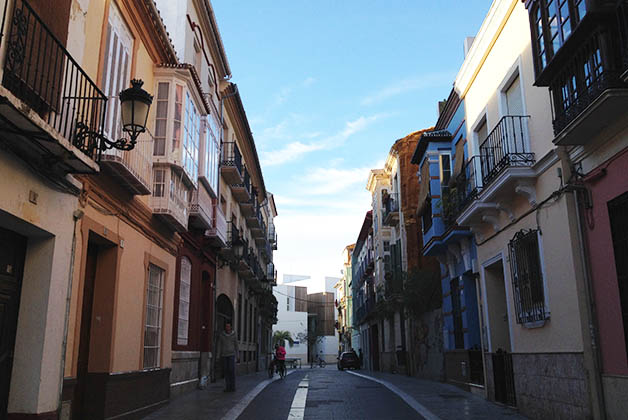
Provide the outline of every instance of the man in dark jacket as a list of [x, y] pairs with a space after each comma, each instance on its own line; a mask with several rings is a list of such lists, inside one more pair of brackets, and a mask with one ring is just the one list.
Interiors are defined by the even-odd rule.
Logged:
[[219, 337], [217, 345], [217, 357], [222, 358], [225, 381], [226, 386], [224, 390], [226, 392], [235, 392], [235, 363], [238, 356], [238, 345], [237, 336], [231, 327], [231, 323], [226, 323], [225, 328]]

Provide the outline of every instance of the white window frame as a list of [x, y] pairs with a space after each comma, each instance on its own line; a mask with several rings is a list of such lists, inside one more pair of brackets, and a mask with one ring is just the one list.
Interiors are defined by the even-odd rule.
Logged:
[[200, 132], [200, 114], [197, 109], [192, 96], [189, 91], [185, 91], [183, 133], [183, 141], [182, 150], [184, 170], [188, 175], [195, 184], [199, 174], [199, 154]]
[[[143, 353], [143, 369], [152, 369], [159, 368], [161, 364], [161, 350], [162, 332], [164, 284], [165, 270], [155, 264], [149, 263], [148, 272], [148, 277], [146, 281], [145, 315], [144, 328]], [[150, 328], [157, 329], [157, 336], [156, 345], [147, 345], [146, 341], [146, 337]], [[147, 359], [146, 355], [148, 350], [156, 350], [156, 354], [154, 355], [155, 363], [151, 364], [147, 364]], [[157, 318], [155, 324], [151, 324], [152, 320], [149, 317], [149, 308], [157, 309]], [[156, 306], [151, 301], [151, 292], [157, 293]], [[152, 282], [154, 273], [156, 272], [158, 284], [153, 286]]]
[[[111, 2], [109, 10], [109, 14], [107, 28], [106, 51], [105, 60], [103, 68], [103, 91], [110, 100], [107, 108], [103, 132], [105, 136], [111, 139], [119, 139], [122, 135], [121, 119], [120, 117], [121, 111], [119, 103], [117, 99], [119, 92], [127, 88], [129, 83], [131, 68], [133, 45], [134, 40], [130, 30], [124, 21], [121, 13], [115, 3]], [[112, 45], [115, 39], [116, 44]], [[121, 54], [126, 53], [126, 57]]]
[[192, 264], [189, 258], [182, 256], [180, 266], [179, 289], [178, 322], [177, 323], [177, 345], [186, 346], [189, 344], [190, 310], [190, 303], [192, 276]]
[[439, 156], [439, 174], [441, 185], [442, 186], [444, 182], [443, 158], [446, 155], [449, 159], [449, 169], [450, 180], [452, 176], [452, 159], [450, 151], [445, 153], [440, 153]]

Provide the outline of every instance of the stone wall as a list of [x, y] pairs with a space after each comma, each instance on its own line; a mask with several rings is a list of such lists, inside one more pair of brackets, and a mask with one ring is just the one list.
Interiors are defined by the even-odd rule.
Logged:
[[171, 398], [175, 398], [178, 396], [191, 391], [197, 388], [199, 379], [199, 368], [200, 352], [190, 351], [172, 351], [172, 368], [170, 376], [170, 386]]
[[410, 319], [410, 342], [408, 346], [408, 355], [412, 362], [414, 376], [432, 380], [444, 380], [444, 370], [443, 333], [443, 318], [441, 308], [425, 313], [418, 320]]
[[[582, 353], [512, 353], [517, 408], [521, 413], [532, 419], [565, 419], [574, 420], [591, 418], [591, 408]], [[490, 353], [485, 356], [487, 377], [487, 394], [489, 399], [495, 400], [495, 394], [492, 361]]]

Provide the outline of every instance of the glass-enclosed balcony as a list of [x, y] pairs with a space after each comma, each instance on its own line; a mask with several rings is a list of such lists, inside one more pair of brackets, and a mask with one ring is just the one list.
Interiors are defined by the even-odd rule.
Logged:
[[192, 191], [190, 203], [190, 225], [200, 229], [208, 229], [212, 228], [214, 216], [213, 214], [214, 210], [213, 201], [203, 184], [199, 184], [198, 188]]

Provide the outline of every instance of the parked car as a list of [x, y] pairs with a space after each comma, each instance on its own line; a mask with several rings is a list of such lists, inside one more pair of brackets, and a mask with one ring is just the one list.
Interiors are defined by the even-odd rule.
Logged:
[[360, 369], [360, 362], [358, 356], [353, 352], [343, 352], [338, 359], [337, 366], [338, 370], [342, 370], [350, 368], [356, 369]]

